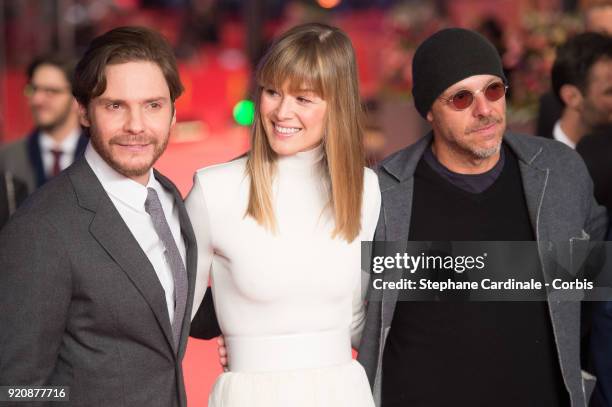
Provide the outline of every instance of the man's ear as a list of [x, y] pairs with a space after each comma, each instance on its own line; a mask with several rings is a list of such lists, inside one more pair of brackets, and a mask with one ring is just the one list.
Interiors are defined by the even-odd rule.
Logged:
[[582, 94], [579, 88], [574, 85], [566, 84], [560, 87], [559, 93], [561, 98], [565, 105], [573, 109], [576, 109], [582, 104], [583, 98]]
[[434, 122], [433, 121], [433, 115], [431, 110], [429, 110], [426, 116], [427, 121], [430, 123]]
[[84, 106], [80, 104], [78, 104], [78, 110], [79, 120], [80, 124], [84, 127], [90, 127], [91, 125], [89, 118], [88, 113], [87, 107]]
[[173, 103], [173, 114], [172, 116], [171, 127], [175, 127], [174, 126], [176, 123], [176, 109]]
[[77, 99], [73, 98], [71, 108], [73, 112], [75, 112], [78, 116], [79, 112], [79, 103], [75, 100]]

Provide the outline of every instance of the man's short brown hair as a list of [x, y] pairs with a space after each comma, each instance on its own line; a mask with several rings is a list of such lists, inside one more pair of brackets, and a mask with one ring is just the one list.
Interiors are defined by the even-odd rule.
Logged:
[[44, 65], [48, 65], [53, 66], [61, 70], [65, 77], [67, 82], [71, 84], [73, 79], [74, 71], [76, 63], [76, 60], [61, 54], [53, 53], [41, 55], [33, 59], [27, 68], [26, 73], [29, 83], [31, 81], [37, 69]]
[[121, 27], [109, 31], [93, 40], [76, 66], [73, 84], [73, 94], [80, 105], [87, 107], [92, 99], [103, 94], [106, 88], [105, 69], [107, 65], [118, 64], [137, 61], [148, 61], [157, 64], [161, 70], [168, 85], [172, 102], [178, 98], [184, 89], [180, 79], [174, 54], [172, 48], [164, 37], [155, 31], [144, 27]]

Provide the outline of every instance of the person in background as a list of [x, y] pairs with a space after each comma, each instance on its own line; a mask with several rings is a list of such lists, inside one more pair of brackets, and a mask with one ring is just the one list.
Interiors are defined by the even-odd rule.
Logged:
[[[585, 32], [598, 32], [612, 36], [612, 0], [593, 0], [584, 5], [582, 9], [582, 16]], [[547, 138], [553, 138], [553, 131], [556, 123], [563, 113], [563, 105], [553, 93], [554, 92], [550, 91], [541, 96], [539, 103], [539, 111], [536, 126], [536, 135]], [[572, 120], [578, 120], [576, 117]]]
[[593, 1], [589, 1], [587, 6], [583, 9], [583, 18], [585, 29], [585, 31], [596, 32], [612, 35], [612, 1], [608, 0], [595, 0]]
[[0, 171], [8, 172], [15, 179], [26, 183], [29, 194], [65, 169], [84, 153], [88, 140], [79, 123], [78, 114], [78, 105], [72, 94], [71, 84], [74, 68], [74, 61], [59, 54], [48, 54], [35, 59], [27, 69], [28, 82], [25, 91], [35, 127], [27, 137], [0, 148]]
[[[607, 58], [603, 58], [598, 62], [600, 79], [598, 92], [600, 96], [600, 102], [608, 112], [607, 123], [602, 123], [583, 138], [577, 146], [577, 150], [583, 158], [593, 179], [596, 199], [607, 208], [609, 216], [612, 212], [612, 136], [612, 119], [610, 112], [612, 108], [612, 61], [609, 48]], [[592, 314], [590, 340], [590, 363], [598, 380], [592, 399], [592, 407], [612, 407], [612, 301], [604, 302], [592, 303]], [[612, 36], [612, 1], [596, 1], [585, 11], [585, 24], [588, 29]], [[608, 241], [612, 241], [612, 220], [608, 228]]]
[[555, 124], [553, 132], [554, 139], [574, 148], [585, 135], [590, 134], [600, 127], [610, 125], [612, 121], [612, 37], [604, 34], [592, 32], [575, 35], [557, 49], [557, 55], [552, 69], [551, 76], [552, 87], [555, 95], [564, 106], [562, 116]]
[[[588, 357], [589, 368], [597, 378], [597, 381], [590, 407], [612, 407], [612, 301], [591, 302], [589, 313], [591, 318], [588, 322], [590, 326]], [[588, 142], [585, 159], [594, 159], [595, 163], [591, 162], [590, 172], [594, 174], [594, 183], [607, 181], [606, 188], [600, 188], [600, 194], [604, 193], [602, 203], [608, 206], [608, 214], [612, 214], [612, 162], [610, 158], [612, 154], [612, 127], [609, 127], [605, 133], [589, 135], [578, 146], [578, 153], [585, 153], [581, 150], [582, 144]], [[607, 244], [612, 244], [612, 219], [608, 227]], [[610, 288], [612, 281], [604, 281]]]

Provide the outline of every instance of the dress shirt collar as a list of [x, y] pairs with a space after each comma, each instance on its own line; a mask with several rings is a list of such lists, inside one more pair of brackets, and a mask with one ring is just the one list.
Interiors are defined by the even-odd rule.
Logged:
[[49, 134], [45, 132], [41, 132], [39, 140], [40, 145], [42, 152], [49, 152], [52, 150], [60, 150], [64, 154], [73, 155], [76, 151], [78, 144], [81, 132], [79, 128], [75, 128], [62, 142], [58, 144]]
[[570, 147], [570, 148], [574, 149], [576, 148], [576, 144], [571, 140], [569, 138], [566, 134], [561, 127], [559, 119], [555, 124], [553, 131], [553, 135], [554, 139], [563, 143]]

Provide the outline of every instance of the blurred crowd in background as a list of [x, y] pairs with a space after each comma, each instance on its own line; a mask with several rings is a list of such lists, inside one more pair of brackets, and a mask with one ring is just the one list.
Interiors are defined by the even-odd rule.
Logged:
[[[476, 29], [486, 35], [499, 49], [510, 79], [509, 110], [510, 127], [527, 132], [533, 132], [538, 109], [538, 98], [550, 88], [550, 72], [555, 56], [555, 48], [572, 35], [585, 29], [585, 11], [602, 1], [556, 0], [371, 0], [66, 0], [2, 0], [0, 4], [0, 68], [1, 76], [0, 141], [7, 142], [24, 136], [32, 125], [23, 91], [27, 79], [25, 69], [35, 57], [53, 51], [69, 57], [78, 57], [93, 37], [114, 27], [125, 25], [142, 25], [152, 27], [163, 33], [174, 44], [188, 92], [178, 104], [179, 121], [196, 122], [185, 130], [190, 138], [211, 130], [217, 134], [232, 123], [232, 110], [239, 100], [248, 98], [250, 72], [270, 39], [290, 26], [309, 21], [323, 21], [339, 26], [350, 35], [357, 50], [363, 99], [369, 108], [371, 130], [370, 147], [384, 155], [414, 140], [421, 131], [402, 131], [406, 124], [394, 120], [394, 112], [410, 102], [411, 92], [410, 62], [414, 50], [423, 38], [443, 27], [458, 26]], [[416, 114], [411, 121], [421, 124]]]
[[[348, 33], [356, 49], [363, 102], [367, 112], [366, 148], [371, 159], [375, 161], [417, 140], [427, 126], [413, 107], [411, 97], [411, 63], [413, 52], [422, 40], [443, 27], [458, 26], [478, 30], [493, 42], [502, 57], [509, 82], [508, 101], [508, 126], [510, 130], [553, 138], [555, 122], [561, 117], [562, 104], [551, 90], [551, 73], [558, 47], [577, 34], [585, 31], [612, 32], [612, 6], [608, 0], [248, 0], [0, 0], [0, 145], [22, 140], [21, 149], [3, 148], [4, 155], [38, 157], [28, 178], [20, 180], [30, 191], [70, 163], [69, 157], [82, 150], [75, 108], [71, 103], [69, 75], [71, 68], [92, 38], [114, 27], [125, 25], [139, 25], [154, 28], [166, 36], [174, 46], [186, 91], [177, 103], [177, 125], [172, 138], [174, 144], [183, 145], [168, 162], [182, 189], [187, 189], [191, 172], [202, 165], [227, 160], [248, 150], [248, 128], [252, 116], [251, 73], [266, 46], [274, 36], [297, 24], [316, 20], [338, 26]], [[611, 96], [604, 91], [598, 102], [601, 120], [610, 122]], [[46, 154], [41, 153], [40, 130], [50, 130]], [[66, 154], [57, 158], [53, 143], [54, 131], [57, 144], [64, 139]], [[18, 182], [14, 195], [24, 189]], [[38, 64], [51, 69], [37, 70]]]

